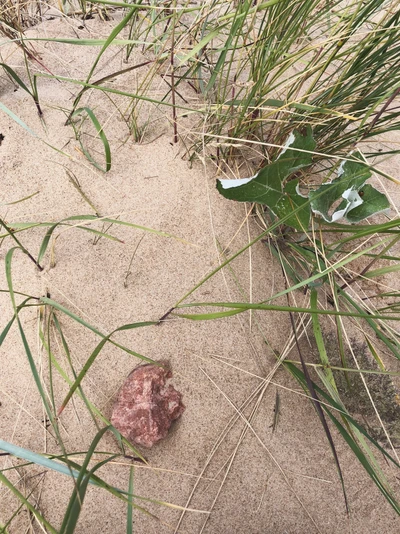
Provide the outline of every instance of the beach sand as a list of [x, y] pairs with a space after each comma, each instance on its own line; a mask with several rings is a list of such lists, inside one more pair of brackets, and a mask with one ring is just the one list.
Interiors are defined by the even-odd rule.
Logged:
[[[175, 387], [182, 392], [186, 411], [165, 440], [150, 450], [140, 450], [149, 463], [145, 465], [120, 456], [95, 473], [111, 485], [127, 490], [130, 470], [133, 465], [135, 502], [159, 518], [134, 510], [135, 534], [163, 534], [168, 532], [222, 534], [397, 533], [399, 520], [347, 446], [332, 428], [343, 472], [351, 514], [347, 515], [341, 486], [330, 447], [314, 409], [295, 381], [282, 368], [276, 369], [274, 350], [281, 353], [288, 345], [292, 330], [287, 313], [253, 312], [213, 321], [190, 321], [171, 315], [161, 324], [115, 333], [114, 340], [151, 360], [169, 360], [173, 370]], [[71, 225], [56, 228], [40, 270], [18, 249], [12, 257], [13, 290], [37, 297], [46, 295], [106, 335], [123, 324], [158, 320], [222, 261], [221, 248], [235, 252], [261, 233], [255, 219], [246, 217], [249, 206], [224, 200], [215, 189], [216, 168], [199, 160], [190, 166], [182, 143], [174, 144], [170, 108], [155, 108], [146, 103], [151, 122], [141, 143], [135, 143], [118, 111], [128, 108], [128, 99], [117, 97], [119, 109], [104, 94], [94, 90], [84, 94], [80, 106], [90, 106], [103, 126], [112, 150], [112, 169], [104, 174], [88, 162], [71, 128], [64, 123], [80, 86], [46, 77], [38, 78], [38, 88], [44, 115], [41, 122], [31, 97], [2, 74], [0, 78], [0, 101], [17, 115], [37, 136], [31, 134], [1, 111], [0, 124], [4, 139], [0, 148], [1, 203], [8, 203], [38, 193], [26, 201], [1, 207], [1, 215], [11, 227], [23, 222], [56, 222], [72, 216], [94, 214], [167, 233], [169, 237], [133, 227], [96, 221], [89, 226], [119, 239], [98, 238], [77, 226], [88, 221], [73, 221]], [[18, 329], [14, 323], [0, 350], [0, 438], [39, 453], [61, 454], [60, 444], [46, 424], [45, 413]], [[264, 243], [259, 242], [187, 297], [186, 302], [229, 301], [264, 300], [285, 287], [282, 271]], [[26, 494], [50, 523], [59, 528], [73, 488], [71, 478], [33, 465], [3, 472]], [[83, 393], [106, 417], [110, 417], [114, 396], [139, 359], [107, 343], [82, 382]], [[126, 532], [126, 504], [104, 490], [89, 486], [76, 532], [88, 534]], [[42, 64], [59, 76], [84, 80], [100, 48], [36, 42]], [[58, 419], [64, 447], [80, 463], [98, 431], [83, 401], [75, 394]], [[31, 37], [106, 37], [115, 23], [89, 19], [81, 30], [82, 20], [54, 18], [27, 31]], [[47, 394], [51, 395], [48, 356], [39, 335], [49, 311], [35, 306], [21, 311], [21, 322]], [[79, 371], [101, 338], [56, 309], [75, 370]], [[93, 80], [145, 59], [138, 51], [125, 65], [121, 48], [111, 47], [100, 61]], [[36, 257], [48, 227], [35, 227], [17, 234], [24, 246]], [[9, 533], [42, 531], [33, 517], [22, 509], [9, 527]], [[0, 524], [6, 522], [18, 505], [15, 497], [4, 486], [0, 490]], [[59, 365], [73, 379], [59, 336], [53, 327], [50, 332], [51, 351]], [[56, 408], [60, 406], [69, 388], [53, 365], [52, 385]], [[22, 55], [15, 45], [2, 48], [3, 59], [24, 76]], [[110, 86], [133, 92], [146, 70], [127, 74]], [[13, 313], [9, 294], [0, 293], [0, 325], [3, 330]], [[96, 450], [120, 452], [115, 438], [108, 431]], [[0, 248], [2, 289], [8, 288], [3, 261], [13, 242], [8, 238]], [[12, 456], [0, 457], [2, 470], [24, 463]], [[96, 139], [89, 144], [97, 160], [103, 164], [102, 144]], [[277, 391], [281, 400], [277, 428], [272, 428]], [[138, 497], [191, 508], [186, 513]], [[158, 95], [164, 83], [160, 77], [148, 95]], [[309, 298], [299, 291], [295, 297], [298, 306], [307, 304]], [[91, 206], [70, 180], [75, 175]], [[90, 125], [85, 122], [84, 142], [89, 142]], [[383, 466], [392, 483], [395, 475], [389, 466]], [[182, 118], [180, 134], [191, 126]], [[289, 357], [299, 360], [295, 348]], [[285, 304], [284, 296], [275, 303]]]

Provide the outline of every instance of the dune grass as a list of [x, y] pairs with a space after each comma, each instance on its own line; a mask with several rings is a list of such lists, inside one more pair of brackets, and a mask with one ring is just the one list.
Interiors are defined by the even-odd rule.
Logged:
[[[124, 114], [127, 130], [141, 140], [143, 102], [163, 113], [171, 123], [171, 141], [184, 141], [189, 159], [207, 158], [216, 169], [228, 173], [233, 166], [241, 178], [244, 159], [254, 172], [276, 160], [290, 133], [311, 127], [316, 144], [300, 174], [293, 173], [305, 188], [330, 178], [341, 162], [351, 160], [356, 149], [360, 151], [366, 165], [384, 179], [399, 180], [380, 171], [379, 158], [397, 155], [399, 148], [383, 149], [373, 141], [385, 141], [390, 132], [400, 129], [400, 29], [400, 12], [397, 1], [348, 2], [307, 0], [290, 2], [286, 0], [210, 2], [126, 3], [103, 0], [61, 4], [66, 17], [78, 7], [80, 16], [109, 7], [120, 15], [106, 40], [60, 38], [47, 40], [70, 46], [101, 46], [100, 51], [85, 79], [75, 79], [48, 72], [37, 63], [33, 39], [25, 38], [24, 31], [41, 12], [41, 3], [0, 0], [0, 34], [23, 49], [26, 69], [22, 73], [1, 62], [4, 74], [31, 96], [40, 116], [40, 83], [44, 77], [69, 83], [76, 94], [67, 118], [89, 162], [106, 173], [111, 168], [112, 154], [105, 130], [91, 108], [81, 103], [87, 90], [128, 99]], [[289, 355], [289, 344], [278, 357], [277, 365], [285, 368], [301, 386], [314, 407], [328, 439], [342, 483], [342, 472], [331, 429], [336, 429], [393, 509], [400, 515], [399, 501], [381, 467], [382, 457], [398, 470], [399, 458], [364, 377], [370, 372], [385, 375], [387, 355], [400, 360], [400, 343], [398, 331], [400, 293], [398, 287], [364, 296], [361, 282], [399, 271], [398, 243], [400, 219], [385, 215], [370, 224], [348, 225], [326, 221], [312, 213], [310, 222], [296, 229], [289, 222], [294, 212], [282, 217], [256, 203], [253, 207], [254, 224], [262, 225], [259, 235], [231, 256], [222, 258], [223, 262], [170, 307], [174, 315], [187, 320], [215, 320], [244, 313], [261, 313], [272, 310], [290, 314], [294, 333], [290, 346], [298, 351], [296, 361]], [[9, 294], [15, 311], [0, 336], [0, 347], [12, 327], [18, 329], [42, 403], [63, 451], [56, 460], [0, 441], [0, 449], [28, 462], [53, 469], [74, 479], [74, 488], [60, 528], [50, 525], [2, 471], [0, 479], [48, 532], [72, 533], [76, 527], [88, 484], [95, 484], [127, 503], [127, 533], [132, 529], [132, 508], [137, 507], [147, 513], [134, 494], [132, 469], [128, 491], [110, 487], [94, 472], [116, 457], [111, 453], [95, 466], [88, 466], [105, 431], [116, 432], [82, 390], [82, 381], [102, 349], [108, 342], [144, 361], [149, 359], [111, 339], [116, 331], [153, 326], [159, 320], [123, 325], [107, 335], [59, 303], [42, 295], [19, 295], [12, 283], [12, 262], [17, 250], [27, 255], [39, 270], [59, 228], [68, 225], [106, 239], [118, 239], [90, 225], [101, 220], [95, 215], [82, 215], [55, 222], [30, 222], [15, 224], [1, 220], [3, 246], [9, 247], [4, 262], [9, 287], [1, 289]], [[287, 286], [264, 301], [255, 304], [243, 290], [243, 302], [194, 302], [194, 292], [222, 269], [233, 269], [233, 260], [263, 240], [283, 272]], [[358, 329], [378, 370], [357, 369], [383, 431], [383, 440], [377, 440], [347, 407], [336, 378], [338, 372], [346, 376], [354, 371], [346, 355], [353, 350], [348, 333], [348, 321]], [[83, 463], [77, 464], [63, 446], [57, 418], [72, 397], [79, 394], [99, 428]], [[48, 320], [40, 325], [40, 337], [49, 359], [50, 385], [56, 371], [70, 388], [61, 406], [44, 390], [43, 379], [36, 368], [20, 317], [30, 305], [46, 311]], [[68, 358], [69, 350], [58, 317], [63, 314], [101, 338], [81, 369], [63, 369], [52, 352], [50, 332], [58, 336]], [[124, 47], [127, 62], [138, 48], [147, 59], [100, 79], [95, 71], [110, 46]], [[89, 119], [104, 150], [104, 162], [99, 162], [84, 145], [81, 125]], [[333, 365], [321, 323], [326, 315], [337, 338], [341, 364]], [[114, 81], [129, 71], [147, 69], [134, 93], [116, 87]], [[39, 251], [31, 251], [25, 243], [23, 232], [35, 225], [45, 230]], [[314, 337], [319, 357], [318, 363], [308, 361], [300, 342], [306, 332]], [[161, 78], [165, 89], [163, 97], [149, 97], [149, 88]], [[157, 231], [107, 217], [102, 222], [153, 232]], [[1, 109], [29, 132], [31, 128], [0, 102]], [[138, 459], [142, 455], [119, 435], [121, 453], [128, 447]], [[287, 306], [273, 304], [280, 297], [287, 297]], [[295, 303], [302, 291], [302, 305]], [[364, 260], [362, 269], [352, 266]], [[0, 531], [7, 532], [11, 519]]]

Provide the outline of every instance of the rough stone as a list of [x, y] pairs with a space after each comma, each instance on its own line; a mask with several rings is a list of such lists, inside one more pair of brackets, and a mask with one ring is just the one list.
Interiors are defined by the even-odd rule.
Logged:
[[172, 375], [170, 368], [164, 362], [160, 362], [164, 367], [152, 364], [141, 365], [131, 372], [119, 391], [117, 399], [112, 412], [111, 423], [125, 437], [131, 442], [148, 448], [167, 436], [168, 432], [173, 421], [179, 418], [186, 408], [182, 403], [182, 395], [168, 382]]

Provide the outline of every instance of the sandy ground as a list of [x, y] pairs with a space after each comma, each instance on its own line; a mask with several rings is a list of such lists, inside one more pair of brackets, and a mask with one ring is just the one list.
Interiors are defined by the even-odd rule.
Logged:
[[[251, 329], [248, 315], [210, 322], [194, 322], [171, 318], [162, 325], [119, 333], [114, 339], [145, 356], [156, 360], [169, 359], [174, 371], [174, 385], [183, 393], [186, 412], [165, 441], [144, 453], [150, 465], [134, 464], [134, 490], [137, 495], [212, 513], [187, 512], [181, 519], [181, 511], [136, 500], [158, 516], [160, 521], [135, 511], [134, 533], [141, 534], [180, 532], [271, 534], [398, 532], [398, 518], [335, 432], [352, 514], [346, 515], [341, 488], [327, 440], [308, 400], [300, 394], [297, 384], [280, 368], [266, 384], [263, 380], [274, 368], [276, 359], [263, 340], [260, 330], [274, 350], [283, 351], [291, 335], [289, 318], [279, 314], [253, 314]], [[226, 201], [215, 191], [215, 170], [199, 163], [190, 168], [181, 145], [173, 145], [169, 110], [151, 111], [160, 120], [149, 128], [141, 145], [134, 142], [110, 101], [97, 93], [86, 94], [83, 104], [92, 106], [104, 127], [113, 151], [112, 171], [104, 175], [88, 163], [65, 120], [65, 109], [70, 109], [77, 86], [43, 78], [39, 80], [39, 91], [44, 111], [44, 125], [40, 121], [31, 98], [0, 75], [0, 99], [41, 138], [35, 138], [3, 113], [0, 117], [0, 131], [5, 137], [0, 148], [1, 203], [11, 202], [38, 192], [36, 196], [22, 203], [0, 208], [8, 223], [56, 221], [74, 215], [95, 213], [69, 181], [66, 169], [73, 173], [99, 214], [170, 233], [182, 239], [163, 237], [129, 227], [114, 225], [107, 231], [124, 242], [101, 239], [96, 243], [92, 235], [76, 227], [56, 231], [53, 265], [48, 251], [42, 274], [19, 250], [14, 255], [12, 271], [15, 290], [38, 296], [47, 294], [106, 334], [122, 324], [159, 318], [221, 261], [216, 241], [235, 252], [260, 232], [254, 221], [245, 222], [245, 206]], [[46, 431], [43, 409], [18, 331], [13, 327], [1, 348], [0, 385], [0, 438], [37, 452], [60, 453], [60, 448], [50, 430]], [[69, 478], [39, 468], [23, 467], [8, 474], [31, 499], [52, 524], [59, 526], [73, 487]], [[83, 381], [84, 394], [108, 417], [114, 395], [139, 360], [107, 344]], [[264, 245], [259, 243], [233, 263], [236, 278], [256, 302], [285, 287], [281, 271]], [[84, 533], [125, 533], [126, 506], [104, 491], [90, 487], [76, 532]], [[98, 50], [90, 48], [38, 43], [43, 64], [57, 75], [84, 78]], [[64, 445], [69, 452], [86, 451], [97, 431], [83, 403], [75, 396], [60, 417]], [[66, 316], [58, 313], [75, 367], [79, 370], [100, 339]], [[190, 298], [197, 301], [242, 299], [232, 272], [226, 269], [205, 284]], [[49, 387], [47, 355], [38, 338], [38, 308], [29, 308], [20, 316], [44, 383]], [[45, 36], [75, 36], [81, 21], [55, 19], [39, 26], [29, 33]], [[127, 489], [131, 460], [121, 458], [98, 471], [107, 482]], [[120, 50], [109, 50], [96, 72], [97, 78], [124, 67]], [[4, 523], [16, 509], [16, 501], [5, 488], [0, 488], [0, 523]], [[38, 228], [19, 234], [24, 245], [36, 255], [46, 229]], [[40, 527], [22, 510], [12, 523], [9, 533], [23, 533], [31, 521], [35, 533]], [[108, 35], [110, 24], [88, 21], [85, 37]], [[0, 293], [2, 329], [13, 314], [8, 294]], [[54, 395], [58, 406], [69, 388], [56, 373], [54, 377]], [[2, 49], [3, 58], [15, 67], [23, 63], [15, 48]], [[277, 389], [281, 400], [279, 423], [274, 433], [271, 427]], [[65, 357], [53, 331], [52, 348], [59, 363], [67, 370]], [[97, 450], [119, 451], [111, 434], [105, 436]], [[137, 79], [132, 74], [121, 81], [123, 87], [132, 89]], [[0, 458], [2, 469], [19, 463], [15, 458]], [[10, 243], [8, 239], [0, 248], [2, 265]], [[243, 411], [251, 426], [238, 415], [237, 408], [248, 402]], [[0, 288], [7, 288], [3, 266]], [[57, 153], [52, 147], [62, 149], [68, 156]], [[305, 296], [298, 294], [297, 303], [301, 305]], [[129, 61], [140, 61], [139, 55]]]

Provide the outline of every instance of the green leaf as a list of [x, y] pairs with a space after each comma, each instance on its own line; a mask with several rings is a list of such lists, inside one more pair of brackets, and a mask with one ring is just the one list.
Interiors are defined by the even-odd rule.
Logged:
[[182, 65], [186, 63], [199, 52], [206, 47], [209, 42], [216, 37], [221, 33], [221, 27], [216, 27], [218, 28], [214, 30], [208, 34], [198, 43], [192, 48], [188, 54], [181, 59], [180, 60], [180, 65]]
[[82, 141], [82, 134], [78, 130], [73, 124], [76, 135], [76, 137], [80, 144], [83, 152], [89, 161], [98, 169], [104, 172], [108, 172], [111, 168], [111, 151], [109, 143], [104, 131], [97, 118], [91, 109], [87, 107], [83, 107], [76, 110], [72, 113], [71, 118], [81, 113], [85, 112], [92, 122], [101, 141], [103, 145], [105, 154], [105, 160], [106, 164], [105, 168], [98, 164], [88, 151], [86, 149]]
[[[0, 473], [0, 482], [13, 493], [37, 520], [40, 525], [45, 528], [52, 534], [57, 534], [57, 530], [42, 516], [36, 508], [36, 506], [32, 505], [29, 501], [14, 485], [10, 480], [9, 481], [1, 471]], [[4, 533], [2, 528], [0, 525], [1, 532]]]
[[[337, 391], [335, 380], [330, 365], [329, 359], [326, 350], [318, 315], [317, 313], [311, 314], [312, 320], [314, 335], [318, 350], [321, 362], [324, 367], [324, 372], [327, 379], [329, 383], [332, 388]], [[318, 294], [316, 289], [312, 289], [311, 292], [310, 305], [312, 310], [318, 311]]]
[[[18, 307], [17, 305], [15, 313], [11, 319], [0, 334], [0, 348], [4, 341], [20, 310], [24, 308], [27, 303], [35, 297], [27, 297]], [[16, 293], [15, 291], [14, 294]]]
[[[312, 136], [312, 129], [308, 127], [301, 131], [294, 131], [289, 137], [283, 149], [276, 160], [262, 169], [253, 178], [237, 180], [217, 180], [217, 189], [225, 198], [245, 202], [255, 202], [267, 205], [277, 216], [280, 209], [283, 213], [287, 213], [292, 201], [297, 207], [302, 204], [302, 197], [292, 190], [297, 184], [290, 186], [289, 183], [284, 191], [283, 183], [290, 175], [302, 168], [309, 166], [312, 162], [312, 152], [315, 148], [316, 144]], [[295, 223], [299, 226], [297, 218], [305, 220], [304, 209], [298, 213]]]
[[[0, 449], [9, 453], [16, 457], [51, 470], [64, 475], [71, 477], [77, 481], [84, 474], [88, 483], [103, 489], [116, 497], [126, 503], [130, 502], [126, 496], [126, 491], [112, 486], [94, 474], [94, 470], [88, 471], [86, 462], [82, 465], [77, 464], [68, 457], [60, 456], [56, 458], [62, 462], [62, 464], [44, 455], [17, 446], [6, 441], [0, 440]], [[133, 498], [148, 502], [164, 505], [176, 509], [192, 511], [191, 509], [182, 507], [169, 503], [135, 495], [131, 495], [133, 507], [150, 516], [157, 518], [144, 508], [134, 503]], [[97, 434], [93, 441], [88, 453], [94, 448], [106, 430], [110, 430], [118, 440], [122, 438], [119, 432], [113, 426], [109, 425]], [[24, 500], [24, 498], [0, 471], [0, 481], [10, 488], [13, 493], [30, 509], [30, 503]], [[60, 532], [55, 530], [40, 515], [34, 514], [46, 526], [51, 533], [56, 534], [60, 534]]]
[[366, 184], [357, 192], [362, 199], [362, 204], [352, 209], [347, 213], [346, 218], [350, 223], [356, 223], [370, 216], [390, 209], [390, 203], [386, 196], [378, 191], [369, 184]]
[[4, 111], [7, 115], [23, 128], [34, 137], [36, 138], [38, 137], [36, 133], [32, 130], [16, 115], [10, 110], [1, 102], [0, 103], [0, 110]]
[[25, 84], [20, 78], [14, 70], [6, 64], [4, 63], [0, 63], [0, 66], [13, 78], [16, 83], [32, 97], [34, 97], [32, 93]]
[[71, 470], [68, 466], [55, 461], [43, 455], [21, 447], [0, 439], [0, 450], [5, 451], [14, 456], [21, 459], [26, 460], [26, 461], [54, 471], [64, 475], [71, 476], [77, 478], [78, 474], [75, 470]]
[[[338, 170], [337, 177], [332, 182], [323, 184], [316, 191], [310, 191], [309, 196], [311, 203], [311, 208], [315, 214], [320, 215], [326, 222], [334, 222], [346, 216], [348, 212], [362, 205], [363, 201], [358, 192], [362, 188], [366, 181], [371, 176], [371, 172], [365, 163], [346, 160], [340, 166]], [[332, 208], [337, 201], [343, 199], [337, 207]]]
[[[321, 404], [322, 409], [326, 412], [344, 439], [368, 474], [383, 494], [391, 506], [400, 514], [400, 506], [395, 497], [382, 471], [374, 467], [376, 463], [373, 453], [369, 448], [367, 451], [368, 455], [365, 455], [362, 449], [353, 437], [333, 414], [328, 406], [339, 412], [347, 425], [351, 425], [353, 430], [357, 430], [359, 434], [368, 439], [371, 444], [382, 454], [398, 468], [400, 467], [394, 458], [387, 453], [383, 447], [371, 436], [344, 410], [343, 406], [339, 405], [333, 398], [322, 390], [313, 381], [313, 385], [317, 393], [323, 398], [325, 402]], [[307, 394], [308, 392], [307, 384], [305, 378], [304, 373], [291, 363], [287, 362], [283, 362], [283, 366], [296, 378]]]
[[274, 211], [279, 218], [282, 218], [290, 214], [295, 210], [303, 206], [303, 209], [297, 211], [285, 221], [286, 224], [300, 231], [307, 231], [310, 219], [310, 214], [309, 199], [299, 194], [298, 191], [299, 179], [289, 181], [284, 188], [284, 195], [276, 206]]
[[364, 278], [371, 278], [384, 276], [386, 274], [399, 271], [400, 269], [400, 263], [398, 263], [394, 265], [388, 265], [388, 266], [373, 270], [369, 271], [364, 274], [363, 275]]
[[133, 534], [133, 502], [134, 480], [134, 466], [132, 465], [130, 469], [129, 483], [128, 490], [128, 502], [127, 517], [126, 534]]
[[[51, 422], [54, 423], [54, 417], [41, 381], [39, 372], [35, 360], [31, 351], [19, 317], [19, 308], [16, 304], [12, 278], [12, 261], [14, 252], [20, 248], [18, 247], [14, 247], [7, 252], [5, 259], [6, 276], [10, 297], [14, 312], [14, 316], [16, 320], [23, 344], [27, 356], [31, 371], [33, 377], [48, 417]], [[7, 334], [8, 330], [12, 323], [10, 321], [6, 327], [6, 332], [3, 331], [2, 336]]]
[[[110, 335], [114, 332], [107, 336], [101, 332], [96, 328], [82, 319], [78, 316], [66, 308], [55, 301], [46, 297], [41, 297], [40, 301], [60, 311], [104, 339], [105, 337], [113, 345], [119, 348], [125, 352], [140, 359], [140, 360], [145, 361], [148, 363], [156, 363], [151, 359], [146, 357], [130, 349], [111, 339]], [[127, 329], [131, 325], [124, 325], [116, 330], [122, 330]], [[140, 323], [136, 323], [136, 327], [140, 324], [144, 327], [150, 323]]]
[[314, 214], [321, 216], [326, 222], [335, 222], [342, 218], [351, 223], [358, 222], [372, 215], [389, 209], [390, 205], [386, 196], [365, 183], [371, 176], [370, 167], [355, 155], [352, 159], [343, 161], [338, 169], [337, 178], [330, 182], [322, 184], [319, 188], [309, 193], [308, 198], [301, 195], [299, 191], [299, 179], [286, 181], [295, 172], [312, 164], [312, 153], [316, 146], [310, 126], [303, 129], [292, 132], [277, 159], [259, 171], [254, 177], [235, 180], [217, 180], [217, 189], [225, 198], [243, 202], [256, 202], [266, 205], [280, 219], [284, 219], [286, 224], [300, 231], [304, 231], [308, 228], [310, 217], [310, 207]]
[[[141, 0], [136, 5], [132, 5], [124, 17], [113, 29], [107, 38], [103, 45], [92, 66], [86, 79], [86, 83], [88, 83], [92, 76], [102, 56], [117, 36], [129, 23], [137, 11], [141, 3]], [[78, 105], [84, 91], [80, 91], [80, 92], [75, 99], [73, 106], [73, 113], [71, 113], [70, 118], [75, 114]]]
[[63, 522], [61, 526], [59, 534], [73, 534], [75, 530], [83, 504], [87, 488], [92, 476], [97, 469], [118, 456], [117, 454], [109, 457], [95, 465], [89, 472], [87, 471], [89, 463], [94, 453], [98, 443], [105, 433], [111, 427], [105, 427], [98, 432], [91, 445], [87, 453], [75, 483], [67, 509], [65, 513]]
[[[32, 226], [50, 226], [45, 235], [41, 244], [38, 256], [38, 263], [42, 260], [46, 252], [52, 235], [55, 229], [60, 225], [66, 225], [66, 223], [73, 221], [90, 221], [101, 222], [131, 227], [165, 237], [172, 237], [181, 241], [184, 241], [179, 238], [167, 233], [150, 228], [123, 221], [116, 219], [111, 219], [106, 217], [100, 218], [96, 215], [78, 215], [65, 218], [55, 223], [42, 223], [28, 224], [28, 229]], [[75, 227], [84, 230], [94, 231], [92, 230], [80, 225], [75, 225]], [[116, 239], [100, 231], [99, 234], [105, 237]], [[19, 228], [18, 224], [13, 223], [12, 227]]]

